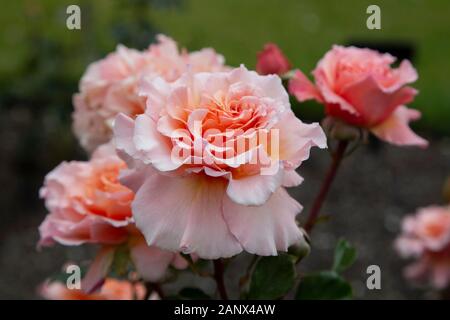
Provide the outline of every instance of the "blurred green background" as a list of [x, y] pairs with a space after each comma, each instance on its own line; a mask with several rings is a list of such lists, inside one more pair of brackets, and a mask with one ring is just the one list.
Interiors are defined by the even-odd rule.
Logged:
[[[318, 61], [333, 44], [369, 43], [375, 47], [395, 46], [406, 47], [419, 74], [419, 81], [413, 85], [421, 92], [412, 105], [423, 112], [423, 118], [414, 124], [415, 129], [433, 143], [426, 151], [391, 147], [385, 144], [356, 154], [341, 173], [342, 181], [335, 181], [338, 187], [329, 199], [329, 210], [342, 216], [317, 234], [318, 255], [314, 256], [311, 263], [320, 265], [330, 256], [327, 245], [337, 235], [349, 236], [361, 249], [361, 268], [373, 262], [374, 256], [382, 266], [388, 281], [382, 296], [392, 298], [419, 297], [418, 293], [409, 289], [401, 278], [401, 263], [396, 254], [385, 249], [392, 245], [400, 217], [418, 207], [441, 202], [440, 189], [446, 176], [450, 171], [450, 78], [450, 0], [345, 0], [335, 1], [313, 0], [128, 0], [18, 0], [2, 2], [0, 13], [0, 186], [4, 187], [0, 195], [0, 298], [35, 297], [34, 287], [72, 257], [67, 250], [36, 252], [37, 228], [46, 212], [37, 192], [46, 173], [63, 160], [86, 159], [71, 131], [72, 94], [77, 91], [78, 81], [89, 63], [99, 59], [115, 49], [118, 43], [140, 49], [147, 47], [158, 33], [166, 33], [190, 51], [211, 46], [224, 55], [228, 64], [236, 66], [242, 63], [254, 69], [257, 53], [266, 42], [276, 42], [295, 66], [309, 73]], [[329, 161], [327, 153], [313, 154], [314, 159], [301, 168], [309, 187], [294, 191], [307, 210], [322, 178], [322, 174]], [[366, 26], [366, 7], [374, 3], [381, 7], [382, 30], [368, 30]], [[81, 9], [81, 30], [67, 30], [66, 25], [66, 7], [77, 3]], [[323, 109], [316, 103], [294, 104], [302, 119], [317, 120], [321, 118]], [[361, 290], [360, 297], [381, 297], [374, 294]], [[362, 279], [356, 268], [352, 279]]]
[[[18, 102], [32, 104], [37, 113], [47, 108], [59, 108], [64, 115], [70, 107], [70, 97], [88, 63], [103, 56], [114, 49], [118, 42], [137, 48], [144, 48], [152, 41], [155, 34], [161, 32], [171, 36], [187, 49], [198, 49], [205, 46], [211, 46], [224, 55], [230, 65], [245, 64], [252, 69], [255, 64], [255, 54], [267, 42], [275, 42], [283, 49], [295, 67], [310, 72], [323, 54], [334, 44], [348, 44], [355, 40], [375, 43], [407, 44], [414, 52], [413, 62], [419, 71], [420, 80], [414, 85], [421, 91], [413, 106], [423, 111], [423, 119], [415, 126], [432, 133], [450, 135], [450, 91], [448, 87], [448, 75], [450, 71], [450, 2], [446, 0], [401, 0], [397, 1], [345, 0], [340, 1], [294, 0], [222, 0], [218, 1], [200, 0], [64, 1], [58, 0], [40, 1], [24, 0], [3, 3], [3, 9], [0, 13], [2, 28], [0, 39], [0, 96], [2, 108]], [[82, 31], [72, 31], [65, 27], [66, 7], [70, 4], [79, 4], [82, 12]], [[382, 30], [367, 30], [366, 25], [366, 8], [371, 4], [379, 4], [382, 14]], [[307, 104], [300, 112], [317, 117], [320, 111]]]

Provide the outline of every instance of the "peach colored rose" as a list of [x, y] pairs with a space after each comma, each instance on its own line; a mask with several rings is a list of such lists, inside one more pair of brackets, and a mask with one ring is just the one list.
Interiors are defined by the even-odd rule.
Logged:
[[411, 257], [416, 259], [416, 262], [406, 268], [405, 273], [408, 278], [415, 280], [424, 280], [428, 278], [433, 286], [440, 289], [444, 288], [450, 284], [450, 207], [445, 207], [431, 206], [419, 210], [416, 215], [406, 217], [403, 222], [402, 227], [402, 234], [396, 241], [396, 248], [403, 257]]
[[63, 162], [46, 176], [44, 184], [40, 191], [40, 196], [45, 199], [46, 206], [50, 213], [40, 227], [41, 240], [39, 245], [48, 245], [57, 242], [66, 245], [79, 245], [85, 243], [117, 244], [123, 242], [128, 236], [127, 226], [132, 222], [131, 210], [131, 203], [134, 198], [134, 193], [128, 188], [120, 184], [118, 178], [120, 170], [125, 169], [126, 165], [121, 159], [116, 156], [113, 149], [106, 145], [99, 148], [93, 155], [92, 159], [88, 162], [82, 161]]
[[301, 239], [302, 235], [294, 219], [302, 207], [290, 197], [283, 187], [299, 185], [303, 179], [294, 171], [308, 156], [312, 146], [326, 147], [326, 138], [319, 124], [305, 124], [295, 117], [290, 107], [288, 96], [277, 75], [262, 76], [242, 66], [227, 72], [187, 74], [171, 84], [160, 78], [143, 80], [141, 94], [147, 98], [147, 112], [134, 119], [121, 114], [116, 118], [114, 128], [117, 151], [131, 166], [129, 174], [120, 181], [137, 192], [132, 208], [137, 227], [141, 230], [149, 244], [170, 250], [179, 250], [186, 253], [195, 252], [199, 257], [211, 259], [232, 256], [244, 250], [260, 255], [276, 255], [278, 250], [286, 251], [288, 246]]
[[[142, 300], [145, 298], [146, 290], [145, 286], [141, 283], [132, 283], [126, 280], [119, 280], [111, 278], [107, 278], [97, 292], [91, 293], [87, 293], [81, 290], [75, 289], [70, 289], [64, 284], [60, 282], [50, 282], [48, 281], [39, 287], [39, 294], [44, 298], [48, 300]], [[153, 299], [157, 298], [153, 295]]]
[[352, 125], [368, 129], [380, 139], [396, 145], [416, 145], [424, 148], [428, 145], [427, 141], [415, 134], [407, 125], [410, 121], [419, 119], [421, 114], [416, 110], [408, 109], [405, 105], [413, 101], [417, 91], [406, 85], [417, 80], [417, 73], [409, 61], [403, 60], [398, 69], [392, 69], [390, 65], [395, 62], [395, 58], [388, 54], [382, 54], [372, 50], [349, 47], [333, 46], [332, 50], [328, 52], [318, 64], [313, 74], [317, 85], [313, 85], [301, 71], [297, 70], [294, 77], [289, 84], [289, 92], [297, 97], [299, 101], [314, 99], [324, 104], [328, 116], [338, 118]]
[[45, 200], [46, 206], [50, 212], [39, 228], [41, 238], [39, 246], [49, 246], [56, 242], [66, 245], [80, 245], [84, 243], [91, 243], [100, 244], [104, 246], [97, 256], [88, 273], [89, 282], [85, 285], [90, 288], [107, 275], [117, 245], [127, 244], [130, 249], [131, 258], [139, 274], [145, 279], [156, 281], [163, 277], [167, 268], [171, 264], [178, 268], [186, 268], [186, 261], [174, 253], [147, 246], [142, 236], [135, 226], [131, 214], [131, 203], [134, 198], [133, 191], [119, 183], [119, 174], [121, 170], [126, 170], [126, 164], [115, 153], [111, 144], [100, 146], [95, 152], [89, 162], [74, 161], [60, 165], [47, 175], [44, 185], [40, 193]]
[[111, 137], [111, 127], [114, 117], [121, 112], [130, 116], [134, 116], [143, 113], [145, 106], [145, 100], [137, 94], [137, 86], [141, 75], [144, 71], [147, 75], [162, 76], [166, 81], [174, 81], [189, 68], [194, 72], [213, 71], [225, 70], [223, 57], [211, 49], [205, 49], [195, 52], [189, 53], [185, 50], [179, 51], [175, 42], [166, 36], [158, 35], [158, 44], [152, 44], [146, 51], [139, 51], [119, 45], [116, 50], [105, 58], [90, 65], [80, 81], [80, 92], [73, 96], [73, 102], [75, 109], [73, 114], [74, 130], [81, 144], [86, 150], [91, 151], [101, 144], [108, 142]]
[[291, 66], [288, 60], [277, 45], [272, 43], [267, 43], [262, 51], [257, 54], [257, 58], [256, 71], [260, 74], [264, 75], [271, 74], [275, 74], [282, 75], [290, 70]]

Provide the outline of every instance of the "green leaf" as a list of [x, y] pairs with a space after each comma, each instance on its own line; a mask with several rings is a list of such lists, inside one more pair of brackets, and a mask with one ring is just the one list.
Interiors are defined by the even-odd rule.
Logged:
[[291, 256], [284, 254], [278, 256], [264, 257], [260, 258], [255, 267], [251, 277], [250, 287], [248, 297], [248, 299], [278, 299], [285, 295], [294, 285], [296, 274], [294, 262]]
[[325, 300], [348, 299], [352, 297], [352, 289], [349, 283], [348, 283], [340, 276], [336, 272], [330, 271], [321, 271], [323, 272], [314, 273], [306, 276], [301, 279], [295, 298], [299, 300]]
[[334, 254], [334, 260], [332, 270], [338, 273], [340, 273], [344, 271], [351, 266], [354, 262], [357, 256], [356, 249], [345, 240], [340, 238], [336, 247]]
[[209, 296], [200, 289], [191, 287], [186, 287], [181, 290], [178, 294], [179, 298], [183, 300], [208, 300], [212, 298]]

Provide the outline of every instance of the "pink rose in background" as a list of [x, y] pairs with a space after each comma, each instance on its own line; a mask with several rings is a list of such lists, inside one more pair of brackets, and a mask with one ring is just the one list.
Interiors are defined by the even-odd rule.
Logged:
[[424, 280], [429, 279], [432, 285], [441, 290], [450, 284], [450, 207], [445, 207], [431, 206], [419, 210], [416, 215], [406, 217], [403, 222], [402, 227], [402, 234], [396, 241], [396, 248], [403, 257], [412, 258], [418, 260], [406, 268], [405, 276], [413, 280]]
[[294, 171], [309, 155], [310, 147], [326, 148], [326, 138], [319, 124], [305, 124], [295, 117], [290, 107], [288, 96], [277, 75], [262, 76], [243, 67], [226, 72], [187, 74], [171, 84], [161, 78], [144, 80], [140, 92], [147, 100], [147, 111], [134, 119], [123, 114], [117, 116], [114, 127], [117, 152], [133, 167], [122, 177], [121, 182], [135, 191], [136, 195], [132, 208], [137, 227], [143, 232], [148, 244], [166, 249], [188, 253], [195, 252], [199, 257], [210, 259], [233, 256], [243, 250], [260, 255], [275, 255], [301, 239], [302, 235], [295, 221], [296, 214], [301, 211], [301, 206], [282, 188], [299, 185], [303, 179]]
[[61, 164], [46, 176], [45, 182], [40, 194], [45, 200], [46, 206], [50, 212], [39, 228], [41, 238], [39, 246], [49, 246], [56, 242], [66, 245], [80, 245], [86, 243], [92, 243], [104, 245], [88, 273], [89, 280], [85, 285], [86, 289], [92, 287], [106, 275], [110, 267], [116, 246], [122, 244], [127, 243], [130, 249], [130, 255], [140, 275], [145, 279], [156, 281], [163, 277], [167, 268], [171, 264], [178, 268], [186, 268], [186, 261], [174, 253], [147, 246], [142, 236], [135, 226], [131, 214], [131, 203], [134, 198], [133, 191], [121, 184], [118, 179], [120, 171], [126, 169], [126, 164], [120, 158], [115, 155], [114, 148], [109, 144], [100, 147], [95, 151], [91, 160], [87, 162], [75, 161]]
[[[145, 286], [141, 283], [135, 283], [125, 280], [119, 280], [111, 278], [106, 278], [99, 291], [92, 293], [85, 293], [84, 291], [75, 289], [68, 289], [64, 283], [58, 282], [46, 282], [39, 288], [39, 292], [42, 297], [48, 300], [142, 300], [145, 298], [146, 290]], [[151, 299], [158, 299], [154, 295]]]
[[275, 74], [282, 75], [290, 70], [291, 66], [288, 60], [280, 49], [277, 45], [272, 43], [269, 43], [265, 45], [263, 50], [257, 54], [257, 59], [256, 70], [260, 75]]
[[408, 126], [409, 121], [420, 119], [421, 113], [416, 110], [408, 109], [405, 105], [413, 101], [417, 91], [406, 85], [417, 80], [417, 73], [409, 61], [403, 60], [398, 69], [393, 69], [390, 65], [395, 62], [395, 58], [388, 54], [382, 54], [372, 50], [352, 47], [333, 46], [332, 50], [327, 53], [313, 72], [316, 85], [312, 84], [304, 74], [298, 70], [289, 84], [289, 92], [297, 97], [299, 101], [314, 99], [325, 105], [327, 116], [338, 118], [352, 125], [368, 129], [380, 139], [396, 145], [416, 145], [424, 148], [428, 145], [427, 141], [415, 134]]
[[175, 41], [162, 35], [158, 35], [158, 44], [152, 44], [147, 50], [139, 51], [119, 45], [115, 51], [102, 60], [92, 63], [87, 69], [80, 82], [79, 88], [80, 92], [73, 96], [73, 102], [75, 109], [73, 116], [75, 133], [81, 144], [86, 150], [91, 151], [101, 144], [108, 142], [112, 134], [111, 128], [114, 117], [120, 112], [130, 116], [134, 116], [143, 113], [145, 108], [145, 100], [137, 94], [137, 87], [142, 73], [148, 75], [159, 76], [168, 81], [174, 81], [189, 68], [192, 72], [215, 71], [225, 70], [224, 59], [212, 49], [205, 49], [195, 52], [189, 53], [184, 50], [180, 52]]

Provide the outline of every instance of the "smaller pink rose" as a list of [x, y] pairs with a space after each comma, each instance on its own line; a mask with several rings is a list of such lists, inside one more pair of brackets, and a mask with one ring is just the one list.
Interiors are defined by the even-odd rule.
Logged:
[[126, 164], [116, 155], [112, 143], [100, 147], [95, 151], [90, 161], [74, 161], [60, 165], [47, 175], [44, 185], [39, 194], [45, 199], [46, 207], [50, 212], [39, 228], [41, 238], [38, 246], [49, 246], [56, 242], [65, 245], [73, 246], [89, 243], [99, 244], [103, 246], [97, 255], [86, 276], [83, 288], [92, 288], [108, 274], [114, 253], [118, 245], [127, 245], [130, 252], [130, 258], [133, 262], [140, 276], [148, 281], [158, 281], [163, 278], [169, 265], [181, 269], [187, 267], [187, 263], [182, 257], [175, 253], [148, 246], [139, 230], [135, 227], [131, 212], [131, 203], [134, 198], [134, 192], [119, 182], [119, 174], [127, 168]]
[[41, 236], [40, 245], [49, 245], [56, 242], [66, 245], [79, 245], [85, 243], [116, 244], [123, 242], [128, 236], [129, 232], [127, 228], [132, 221], [131, 210], [131, 203], [134, 198], [134, 193], [128, 188], [119, 183], [118, 179], [120, 171], [126, 168], [126, 163], [116, 156], [113, 148], [108, 144], [97, 149], [90, 161], [74, 161], [62, 163], [47, 175], [43, 186], [40, 191], [40, 196], [45, 199], [46, 206], [50, 213], [39, 228]]
[[405, 273], [406, 277], [413, 280], [424, 280], [429, 279], [432, 285], [440, 290], [450, 284], [450, 207], [445, 207], [431, 206], [419, 210], [415, 215], [406, 217], [403, 222], [402, 227], [402, 234], [396, 241], [395, 245], [398, 252], [404, 257], [411, 257], [417, 260], [405, 269]]
[[169, 82], [173, 82], [189, 69], [194, 73], [202, 72], [221, 71], [228, 69], [224, 64], [224, 59], [222, 55], [218, 54], [211, 48], [205, 48], [199, 51], [189, 52], [184, 49], [179, 49], [177, 43], [172, 39], [163, 35], [157, 35], [158, 42], [150, 45], [148, 49], [140, 51], [119, 45], [115, 51], [109, 54], [105, 58], [90, 64], [80, 81], [78, 93], [74, 95], [73, 100], [74, 109], [73, 118], [74, 122], [73, 129], [83, 148], [90, 152], [100, 145], [109, 142], [112, 136], [112, 122], [117, 114], [122, 113], [132, 118], [145, 112], [145, 98], [138, 95], [138, 86], [143, 73], [147, 77], [160, 77]]
[[414, 145], [426, 148], [428, 142], [414, 133], [407, 124], [411, 121], [419, 119], [421, 115], [419, 111], [407, 108], [405, 105], [413, 101], [417, 91], [406, 85], [417, 80], [417, 73], [409, 61], [404, 60], [397, 69], [390, 68], [396, 59], [388, 54], [382, 54], [374, 50], [351, 47], [335, 46], [321, 59], [313, 73], [315, 80], [315, 85], [298, 69], [289, 84], [289, 92], [297, 97], [299, 101], [314, 99], [325, 105], [326, 114], [331, 117], [339, 119], [351, 125], [368, 129], [379, 138], [387, 142], [397, 145]]
[[281, 75], [289, 71], [291, 66], [288, 60], [277, 45], [272, 43], [267, 43], [262, 51], [257, 54], [257, 59], [256, 70], [260, 75], [276, 74]]

